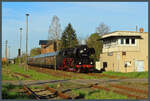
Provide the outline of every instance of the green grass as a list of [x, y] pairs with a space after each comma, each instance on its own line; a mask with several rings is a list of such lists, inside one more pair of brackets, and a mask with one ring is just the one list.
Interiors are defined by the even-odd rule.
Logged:
[[58, 87], [57, 86], [57, 84], [49, 84], [49, 87], [54, 88]]
[[[31, 98], [27, 96], [23, 94], [22, 94], [19, 92], [17, 92], [17, 89], [23, 88], [21, 86], [17, 86], [10, 84], [6, 84], [4, 85], [3, 83], [2, 88], [2, 99], [27, 99]], [[14, 91], [9, 91], [13, 89], [14, 89], [16, 90]]]
[[7, 74], [3, 73], [2, 74], [2, 80], [17, 80], [17, 78], [13, 78], [13, 77]]
[[108, 72], [104, 72], [101, 74], [105, 74], [113, 76], [120, 76], [132, 78], [148, 78], [148, 72], [127, 72], [129, 73], [116, 72], [106, 71]]
[[97, 90], [89, 92], [81, 90], [73, 90], [74, 93], [85, 99], [128, 99], [128, 97], [126, 96], [121, 95], [116, 93], [114, 93], [111, 91], [108, 92], [103, 90]]
[[[25, 70], [23, 69], [25, 68], [15, 64], [12, 65], [12, 64], [7, 67], [3, 68], [4, 69], [8, 69], [12, 72], [16, 72], [31, 76], [31, 78], [27, 78], [20, 76], [19, 75], [19, 79], [24, 80], [57, 80], [61, 78], [54, 77], [50, 75], [44, 73], [40, 73], [33, 70], [27, 69], [29, 70]], [[2, 80], [16, 80], [16, 78], [14, 77], [10, 77], [8, 74], [2, 73]]]

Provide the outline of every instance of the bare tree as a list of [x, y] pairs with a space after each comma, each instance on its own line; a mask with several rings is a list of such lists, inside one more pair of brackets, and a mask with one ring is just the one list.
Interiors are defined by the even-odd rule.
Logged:
[[86, 36], [78, 36], [79, 45], [80, 44], [87, 44], [87, 41], [90, 35], [91, 34], [86, 34]]
[[60, 36], [61, 32], [61, 26], [59, 22], [59, 18], [57, 16], [53, 16], [51, 24], [49, 28], [49, 32], [48, 37], [49, 40], [54, 40], [55, 41], [59, 39], [60, 39], [61, 35]]
[[102, 22], [103, 23], [100, 23], [98, 27], [96, 29], [96, 33], [99, 33], [97, 34], [102, 35], [109, 32], [110, 30], [109, 26], [108, 26]]
[[[49, 28], [49, 30], [48, 39], [53, 41], [54, 45], [54, 50], [57, 51], [57, 50], [59, 46], [58, 47], [59, 43], [58, 45], [58, 39], [59, 41], [61, 34], [60, 36], [61, 32], [61, 26], [59, 22], [59, 18], [57, 16], [53, 16], [51, 24]], [[57, 66], [56, 61], [56, 55], [55, 57], [55, 65], [54, 66], [56, 71]]]

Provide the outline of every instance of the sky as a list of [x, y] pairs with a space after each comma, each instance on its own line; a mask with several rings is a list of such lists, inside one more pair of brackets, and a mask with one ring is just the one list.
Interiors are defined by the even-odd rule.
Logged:
[[29, 23], [28, 30], [28, 54], [32, 48], [39, 47], [39, 40], [47, 40], [48, 38], [48, 33], [49, 27], [51, 23], [52, 17], [55, 15], [59, 18], [61, 26], [62, 32], [68, 24], [69, 23], [71, 23], [76, 32], [78, 38], [84, 39], [91, 35], [92, 33], [96, 32], [96, 28], [102, 22], [109, 26], [111, 30], [112, 31], [110, 32], [119, 30], [126, 31], [135, 31], [135, 29], [131, 29], [136, 27], [137, 24], [138, 28], [143, 27], [145, 32], [148, 32], [148, 2], [2, 2], [2, 57], [4, 57], [5, 47], [5, 41], [8, 40], [8, 55], [11, 59], [12, 58], [17, 56], [17, 51], [19, 47], [20, 37], [20, 33], [19, 28], [23, 28], [22, 45], [22, 51], [25, 52], [25, 50], [26, 18], [25, 14], [27, 13], [30, 14], [28, 19]]

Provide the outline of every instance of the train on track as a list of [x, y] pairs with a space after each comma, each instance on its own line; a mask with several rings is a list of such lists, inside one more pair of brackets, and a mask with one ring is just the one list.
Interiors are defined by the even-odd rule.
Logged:
[[58, 70], [70, 71], [75, 72], [93, 72], [95, 69], [95, 63], [93, 59], [91, 58], [90, 57], [90, 56], [95, 54], [95, 52], [94, 48], [90, 48], [86, 45], [81, 45], [77, 46], [73, 48], [67, 48], [59, 51], [47, 53], [48, 54], [41, 54], [36, 56], [30, 57], [29, 57], [27, 61], [28, 65], [34, 66], [38, 66], [43, 67], [56, 69], [55, 68]]

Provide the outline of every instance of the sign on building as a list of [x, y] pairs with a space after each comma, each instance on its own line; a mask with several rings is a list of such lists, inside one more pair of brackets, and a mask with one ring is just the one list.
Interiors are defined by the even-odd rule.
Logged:
[[113, 56], [113, 52], [108, 52], [107, 56], [108, 55], [109, 56]]

